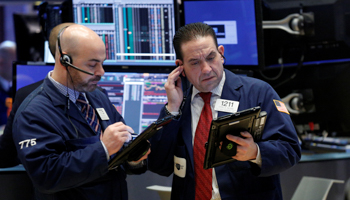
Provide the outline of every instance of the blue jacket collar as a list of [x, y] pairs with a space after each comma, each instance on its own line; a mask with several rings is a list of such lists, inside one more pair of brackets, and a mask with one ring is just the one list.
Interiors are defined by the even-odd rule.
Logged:
[[[71, 101], [65, 96], [58, 91], [58, 90], [49, 79], [47, 76], [44, 81], [44, 86], [45, 84], [44, 90], [48, 97], [52, 102], [54, 107], [59, 107], [63, 110], [62, 111], [69, 115], [70, 117], [74, 118], [82, 123], [86, 123], [86, 122], [81, 113], [73, 102]], [[86, 93], [86, 96], [93, 108], [99, 108], [103, 107], [101, 103], [102, 99], [97, 95], [105, 95], [102, 92], [97, 89], [92, 92], [90, 92]], [[107, 126], [107, 124], [100, 120], [100, 123], [103, 131]], [[68, 104], [69, 102], [69, 106], [68, 108]]]

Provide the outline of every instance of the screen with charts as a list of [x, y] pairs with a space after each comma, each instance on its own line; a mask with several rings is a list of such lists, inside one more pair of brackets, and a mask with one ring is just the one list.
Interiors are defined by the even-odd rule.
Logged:
[[225, 50], [224, 55], [226, 59], [225, 64], [228, 67], [247, 68], [256, 69], [262, 66], [263, 62], [262, 35], [262, 22], [261, 7], [259, 1], [253, 0], [218, 0], [212, 1], [204, 0], [200, 1], [196, 0], [183, 0], [183, 9], [182, 23], [187, 24], [197, 22], [202, 22], [212, 26], [217, 35], [218, 45], [223, 45]]
[[164, 87], [165, 82], [166, 84], [168, 73], [139, 73], [127, 72], [129, 73], [121, 72], [106, 72], [98, 84], [107, 91], [110, 100], [116, 107], [118, 111], [123, 117], [127, 125], [131, 126], [134, 129], [135, 133], [140, 133], [153, 122], [158, 119], [158, 116], [161, 109], [167, 101], [166, 93]]
[[[111, 69], [106, 67], [104, 76], [101, 79], [98, 85], [107, 91], [110, 101], [114, 104], [118, 111], [123, 117], [127, 125], [131, 126], [136, 133], [141, 133], [148, 125], [157, 120], [160, 110], [167, 101], [164, 85], [167, 80], [168, 73], [154, 73], [134, 72], [130, 71], [124, 72], [113, 72], [108, 70]], [[22, 87], [38, 81], [44, 79], [48, 73], [48, 72], [52, 70], [54, 66], [50, 64], [28, 64], [14, 63], [13, 69], [14, 69], [13, 85], [17, 90]]]
[[175, 66], [175, 53], [172, 46], [172, 39], [175, 32], [175, 17], [173, 0], [79, 0], [73, 0], [73, 8], [74, 22], [88, 27], [95, 31], [101, 38], [104, 42], [106, 47], [107, 58], [104, 64], [107, 65], [164, 66]]

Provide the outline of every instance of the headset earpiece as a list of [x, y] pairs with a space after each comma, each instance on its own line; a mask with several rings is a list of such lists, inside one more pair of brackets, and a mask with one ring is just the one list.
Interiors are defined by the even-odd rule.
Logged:
[[62, 51], [60, 39], [62, 32], [69, 26], [66, 26], [62, 28], [59, 32], [57, 36], [57, 42], [58, 48], [60, 55], [60, 62], [63, 66], [68, 67], [70, 63], [71, 64], [72, 64], [72, 60], [70, 56], [68, 54], [64, 54]]
[[60, 58], [60, 61], [63, 66], [68, 67], [70, 63], [71, 64], [72, 64], [72, 60], [71, 56], [70, 56], [67, 54], [62, 54]]

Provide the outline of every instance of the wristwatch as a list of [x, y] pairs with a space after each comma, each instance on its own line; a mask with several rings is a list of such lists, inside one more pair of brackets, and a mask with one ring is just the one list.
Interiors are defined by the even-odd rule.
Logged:
[[166, 103], [165, 106], [165, 111], [167, 115], [180, 116], [182, 113], [180, 108], [177, 115], [173, 115], [167, 108], [168, 103]]

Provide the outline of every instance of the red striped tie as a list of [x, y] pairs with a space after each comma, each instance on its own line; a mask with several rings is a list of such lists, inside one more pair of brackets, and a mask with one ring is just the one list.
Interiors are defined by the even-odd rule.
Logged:
[[99, 122], [99, 121], [95, 112], [95, 110], [91, 105], [87, 103], [85, 96], [81, 93], [80, 92], [78, 99], [75, 101], [81, 105], [81, 112], [82, 112], [84, 117], [88, 123], [98, 136], [101, 132], [101, 128]]
[[200, 116], [195, 134], [194, 145], [193, 149], [194, 153], [195, 178], [195, 200], [207, 200], [211, 199], [212, 195], [212, 169], [205, 170], [203, 167], [204, 163], [205, 151], [205, 143], [207, 142], [211, 123], [212, 119], [212, 114], [210, 104], [211, 92], [207, 93], [198, 93], [204, 101], [204, 105]]

